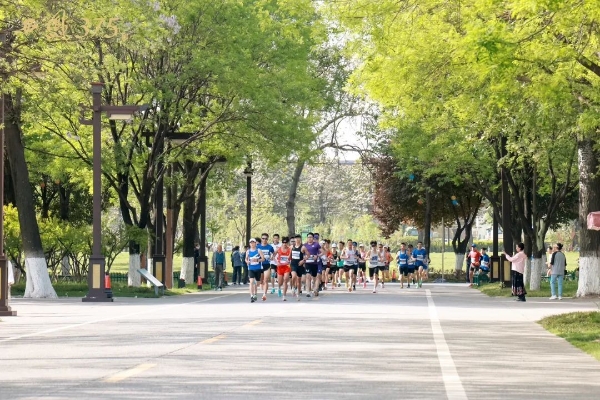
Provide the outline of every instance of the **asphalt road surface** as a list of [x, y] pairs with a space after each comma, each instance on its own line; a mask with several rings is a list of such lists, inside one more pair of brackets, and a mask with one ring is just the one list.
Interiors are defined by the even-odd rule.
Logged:
[[506, 298], [489, 298], [463, 285], [426, 284], [420, 289], [402, 289], [397, 285], [389, 284], [375, 295], [368, 289], [350, 293], [339, 289], [325, 291], [318, 298], [284, 301], [272, 294], [265, 302], [250, 303], [247, 287], [158, 299], [117, 299], [111, 304], [82, 303], [80, 299], [38, 300], [14, 299], [11, 306], [18, 311], [18, 317], [4, 317], [0, 323], [0, 399], [161, 399], [165, 398], [224, 399], [554, 399], [600, 399], [600, 362], [546, 331], [535, 322], [544, 316], [573, 311], [598, 310], [598, 305], [591, 301], [566, 299], [561, 302], [530, 298], [525, 304]]

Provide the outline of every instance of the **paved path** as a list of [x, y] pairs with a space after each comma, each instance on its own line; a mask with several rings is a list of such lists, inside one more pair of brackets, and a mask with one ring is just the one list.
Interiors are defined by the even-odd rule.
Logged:
[[591, 301], [531, 299], [526, 303], [518, 303], [506, 298], [489, 298], [462, 285], [427, 285], [423, 288], [407, 290], [390, 284], [376, 295], [367, 290], [349, 293], [340, 290], [328, 291], [318, 298], [284, 302], [272, 295], [266, 302], [251, 304], [246, 290], [237, 289], [158, 299], [118, 299], [112, 304], [89, 304], [73, 298], [50, 301], [15, 299], [12, 304], [20, 316], [0, 321], [0, 399], [157, 399], [161, 398], [252, 399], [544, 399], [600, 399], [600, 363], [563, 340], [548, 333], [534, 322], [544, 316], [563, 312], [598, 309]]

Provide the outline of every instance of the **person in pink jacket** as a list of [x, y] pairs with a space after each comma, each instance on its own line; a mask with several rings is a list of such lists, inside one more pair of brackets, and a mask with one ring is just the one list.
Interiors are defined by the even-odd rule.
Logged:
[[526, 300], [525, 296], [526, 292], [523, 277], [527, 256], [524, 252], [524, 244], [519, 242], [516, 246], [517, 253], [513, 256], [509, 256], [505, 251], [504, 254], [506, 258], [512, 265], [512, 292], [513, 296], [518, 296], [517, 301], [525, 302]]

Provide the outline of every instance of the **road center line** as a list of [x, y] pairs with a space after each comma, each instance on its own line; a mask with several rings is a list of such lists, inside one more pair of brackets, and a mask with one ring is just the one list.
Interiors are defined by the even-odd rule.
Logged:
[[219, 335], [208, 339], [207, 339], [199, 343], [202, 344], [210, 344], [218, 341], [227, 337], [226, 335], [222, 334]]
[[135, 367], [120, 372], [105, 379], [104, 382], [113, 383], [119, 382], [124, 380], [135, 375], [137, 375], [156, 366], [158, 364], [152, 364], [149, 363], [145, 364], [141, 364]]
[[448, 346], [440, 323], [435, 305], [430, 290], [426, 290], [426, 294], [432, 331], [443, 379], [448, 400], [464, 400], [468, 399], [459, 375], [457, 371]]
[[253, 321], [242, 326], [242, 328], [254, 326], [259, 324], [262, 323], [262, 319], [258, 319], [258, 320]]
[[0, 343], [8, 342], [20, 339], [37, 336], [69, 329], [93, 324], [97, 323], [110, 321], [152, 313], [154, 313], [158, 310], [162, 310], [177, 307], [184, 305], [200, 303], [234, 295], [237, 293], [232, 293], [216, 297], [184, 303], [171, 304], [160, 307], [149, 307], [147, 311], [138, 311], [133, 313], [106, 318], [98, 319], [70, 325], [63, 326], [26, 334], [11, 337], [3, 339], [0, 339]]

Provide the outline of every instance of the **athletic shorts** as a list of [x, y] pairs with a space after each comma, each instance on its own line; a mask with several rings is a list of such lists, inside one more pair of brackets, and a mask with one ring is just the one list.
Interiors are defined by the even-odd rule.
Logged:
[[423, 270], [428, 270], [428, 265], [424, 265], [422, 266]]
[[[409, 272], [409, 268], [407, 267], [401, 267], [400, 270], [400, 274], [404, 276], [408, 276]], [[414, 269], [413, 270], [414, 272]]]
[[336, 265], [332, 265], [330, 268], [330, 274], [334, 274], [337, 273], [338, 269], [339, 269]]
[[410, 266], [406, 269], [408, 269], [408, 273], [410, 274], [414, 274], [415, 272], [415, 268], [414, 266]]
[[249, 279], [255, 278], [257, 281], [260, 281], [263, 271], [261, 270], [248, 270], [248, 275]]
[[318, 267], [317, 263], [307, 263], [306, 265], [305, 263], [306, 273], [306, 274], [310, 274], [313, 278], [318, 276]]
[[358, 268], [360, 268], [364, 273], [366, 270], [366, 264], [364, 263], [359, 263]]
[[377, 267], [371, 268], [370, 266], [369, 271], [369, 276], [371, 277], [379, 274], [379, 268], [381, 267]]
[[350, 272], [348, 271], [353, 270], [356, 275], [358, 268], [358, 266], [356, 265], [344, 265], [344, 272]]
[[291, 272], [291, 269], [289, 265], [282, 265], [277, 267], [277, 274], [279, 275], [283, 275]]
[[325, 268], [322, 263], [318, 263], [317, 265], [318, 265], [317, 271], [319, 275], [320, 274], [324, 271], [325, 271]]
[[299, 266], [292, 266], [291, 268], [292, 272], [297, 272], [295, 273], [299, 276], [302, 276], [306, 274], [306, 270], [304, 266], [303, 266], [297, 265]]
[[262, 267], [263, 272], [269, 271], [270, 269], [270, 264], [263, 264]]
[[270, 269], [278, 269], [278, 266], [275, 264], [271, 264], [270, 267]]
[[379, 270], [382, 271], [389, 271], [389, 265], [385, 265], [383, 266], [379, 266]]
[[470, 270], [471, 271], [475, 272], [475, 271], [479, 270], [479, 267], [478, 267], [471, 265]]

